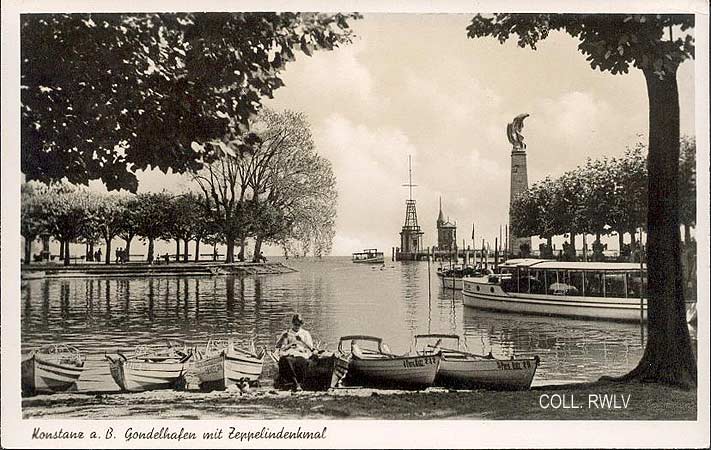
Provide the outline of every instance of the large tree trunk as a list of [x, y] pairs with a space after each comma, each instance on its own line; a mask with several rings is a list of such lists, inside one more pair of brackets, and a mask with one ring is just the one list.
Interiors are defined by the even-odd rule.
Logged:
[[226, 257], [225, 262], [228, 263], [233, 263], [234, 261], [234, 251], [235, 237], [230, 234], [225, 236], [226, 238]]
[[180, 239], [176, 239], [176, 251], [175, 258], [176, 262], [179, 262], [180, 256]]
[[106, 243], [106, 251], [105, 264], [110, 264], [111, 256], [111, 243], [112, 239], [108, 238], [109, 239], [105, 239]]
[[69, 244], [69, 240], [67, 240], [63, 243], [64, 251], [64, 265], [68, 266], [69, 264], [70, 266], [70, 259]]
[[624, 244], [624, 232], [620, 230], [618, 230], [618, 240], [619, 256], [621, 259], [623, 250]]
[[24, 263], [27, 264], [31, 264], [32, 252], [32, 243], [33, 239], [25, 238], [24, 253]]
[[59, 259], [63, 261], [64, 260], [65, 246], [65, 241], [61, 239], [59, 239], [60, 247]]
[[154, 260], [154, 240], [153, 238], [149, 238], [149, 243], [147, 253], [147, 261], [151, 264]]
[[125, 240], [126, 244], [125, 249], [125, 260], [127, 263], [130, 259], [130, 249], [133, 236], [130, 236], [126, 239]]
[[199, 256], [200, 256], [199, 252], [200, 248], [200, 238], [196, 238], [195, 243], [195, 256], [194, 261], [197, 262], [199, 261]]
[[245, 259], [246, 236], [242, 235], [241, 237], [240, 235], [240, 251], [238, 255], [239, 261], [244, 261]]
[[183, 260], [184, 262], [188, 262], [188, 244], [189, 242], [186, 238], [184, 241], [183, 256]]
[[255, 244], [253, 258], [253, 262], [260, 262], [260, 256], [262, 243], [263, 241], [261, 237], [257, 236], [255, 239]]
[[680, 244], [678, 185], [678, 172], [680, 145], [679, 116], [679, 103], [676, 73], [668, 74], [662, 81], [649, 69], [644, 71], [648, 90], [649, 106], [648, 203], [647, 227], [648, 309], [648, 338], [644, 354], [637, 367], [621, 379], [658, 382], [687, 387], [697, 386], [697, 364], [691, 345], [687, 324], [683, 290]]
[[95, 262], [94, 261], [94, 244], [95, 243], [91, 242], [87, 245], [89, 245], [89, 251], [88, 249], [89, 255], [89, 261]]
[[690, 227], [691, 228], [688, 224], [685, 224], [683, 225], [684, 229], [684, 242], [687, 246], [691, 241]]

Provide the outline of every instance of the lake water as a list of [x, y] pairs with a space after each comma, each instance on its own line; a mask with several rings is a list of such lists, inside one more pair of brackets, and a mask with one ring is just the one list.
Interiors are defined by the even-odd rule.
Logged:
[[485, 312], [462, 306], [461, 292], [442, 290], [433, 265], [430, 273], [431, 299], [428, 295], [428, 266], [426, 262], [387, 262], [386, 267], [352, 264], [349, 258], [331, 257], [322, 260], [292, 259], [285, 262], [299, 271], [291, 274], [250, 277], [225, 276], [203, 277], [87, 278], [32, 280], [22, 284], [22, 346], [24, 351], [46, 343], [62, 342], [74, 345], [88, 356], [87, 368], [78, 382], [78, 390], [116, 390], [103, 357], [104, 353], [174, 338], [202, 344], [209, 338], [231, 336], [246, 344], [253, 338], [256, 345], [272, 347], [278, 335], [286, 329], [293, 312], [300, 313], [313, 337], [333, 351], [340, 336], [350, 334], [370, 334], [383, 337], [394, 352], [407, 352], [416, 333], [437, 332], [455, 333], [465, 336], [469, 351], [490, 352], [499, 357], [539, 355], [542, 361], [533, 385], [577, 381], [593, 381], [604, 375], [620, 375], [635, 366], [644, 351], [640, 325]]

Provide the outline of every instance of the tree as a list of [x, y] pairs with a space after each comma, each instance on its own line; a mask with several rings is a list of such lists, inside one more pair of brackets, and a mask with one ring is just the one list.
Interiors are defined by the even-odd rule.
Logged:
[[154, 261], [154, 244], [155, 240], [165, 236], [169, 226], [171, 202], [172, 196], [164, 191], [159, 193], [141, 193], [136, 196], [136, 205], [138, 221], [138, 235], [148, 240], [147, 262], [151, 263]]
[[193, 144], [219, 138], [232, 129], [240, 133], [246, 130], [249, 119], [257, 112], [264, 97], [272, 97], [274, 91], [283, 85], [280, 74], [298, 49], [310, 56], [314, 50], [330, 50], [350, 41], [351, 33], [347, 20], [360, 18], [358, 14], [287, 13], [255, 12], [235, 13], [211, 12], [204, 13], [98, 14], [26, 14], [21, 16], [21, 167], [28, 180], [54, 181], [66, 178], [73, 183], [85, 184], [91, 179], [101, 179], [110, 190], [124, 188], [135, 192], [137, 188], [136, 170], [154, 167], [181, 173], [199, 168], [214, 156]]
[[680, 221], [684, 228], [684, 240], [685, 244], [689, 244], [691, 240], [690, 228], [695, 227], [696, 223], [696, 147], [695, 138], [684, 136], [681, 140], [680, 156], [679, 175], [679, 193], [680, 215]]
[[127, 199], [118, 195], [104, 194], [94, 194], [89, 197], [92, 203], [93, 215], [93, 220], [100, 236], [106, 242], [106, 248], [105, 263], [109, 265], [111, 260], [112, 240], [120, 234], [124, 219], [124, 215]]
[[125, 255], [126, 261], [130, 261], [130, 255], [131, 243], [134, 237], [138, 234], [141, 221], [138, 199], [134, 196], [126, 197], [122, 210], [118, 236], [125, 241]]
[[85, 190], [66, 183], [61, 184], [53, 185], [41, 196], [41, 209], [44, 215], [43, 220], [47, 227], [47, 231], [59, 241], [62, 248], [62, 256], [65, 265], [70, 265], [69, 243], [74, 241], [81, 237], [91, 218], [89, 213], [90, 201], [90, 194]]
[[[188, 242], [193, 239], [205, 215], [206, 209], [203, 203], [203, 199], [192, 193], [187, 193], [173, 197], [171, 203], [171, 207], [173, 220], [169, 223], [170, 233], [176, 240], [183, 240], [184, 244], [183, 259], [184, 263], [188, 261]], [[196, 246], [196, 251], [200, 250]]]
[[538, 41], [547, 37], [550, 31], [563, 31], [580, 41], [578, 48], [587, 58], [592, 68], [616, 73], [627, 73], [631, 66], [641, 70], [645, 78], [649, 103], [649, 126], [647, 240], [648, 294], [648, 324], [649, 336], [643, 357], [636, 368], [620, 379], [653, 381], [688, 386], [697, 385], [696, 361], [692, 350], [686, 319], [681, 267], [679, 225], [679, 161], [680, 145], [679, 100], [676, 74], [680, 63], [694, 56], [694, 37], [686, 31], [694, 26], [694, 15], [603, 14], [495, 14], [491, 17], [476, 15], [467, 29], [469, 37], [493, 36], [503, 43], [513, 34], [517, 35], [519, 46], [535, 49]]
[[45, 222], [46, 217], [42, 210], [42, 204], [39, 196], [46, 191], [46, 186], [36, 183], [23, 183], [21, 187], [21, 218], [20, 231], [22, 236], [25, 240], [24, 247], [24, 263], [29, 265], [32, 261], [32, 242], [45, 230], [47, 226]]
[[259, 144], [259, 139], [253, 132], [243, 136], [230, 133], [217, 143], [208, 143], [219, 156], [216, 160], [207, 165], [200, 171], [194, 174], [193, 179], [199, 187], [205, 198], [205, 203], [212, 212], [211, 215], [221, 229], [221, 233], [224, 238], [227, 249], [225, 261], [229, 263], [234, 262], [234, 250], [235, 240], [242, 235], [248, 221], [245, 203], [248, 198], [249, 180], [252, 168], [250, 155], [252, 155]]
[[314, 248], [323, 253], [330, 250], [335, 222], [337, 195], [335, 179], [330, 162], [316, 153], [309, 123], [303, 113], [288, 111], [276, 112], [264, 109], [252, 129], [259, 135], [259, 142], [250, 159], [251, 166], [249, 184], [252, 193], [253, 217], [253, 230], [255, 237], [254, 259], [259, 258], [262, 242], [281, 244], [286, 240], [294, 238], [311, 242]]

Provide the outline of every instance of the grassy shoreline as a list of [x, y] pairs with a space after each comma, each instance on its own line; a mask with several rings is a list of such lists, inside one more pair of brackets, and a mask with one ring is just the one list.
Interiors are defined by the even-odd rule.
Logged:
[[[153, 419], [157, 418], [188, 419], [244, 418], [255, 419], [391, 419], [395, 420], [446, 419], [501, 420], [697, 420], [697, 392], [656, 384], [587, 383], [581, 384], [542, 386], [523, 392], [460, 391], [456, 392], [435, 388], [422, 392], [387, 391], [367, 389], [339, 389], [323, 393], [302, 392], [298, 393], [275, 391], [267, 388], [255, 389], [242, 395], [237, 391], [214, 392], [210, 393], [162, 391], [126, 394], [92, 394], [70, 393], [38, 396], [22, 399], [23, 418], [67, 419], [71, 418], [114, 419]], [[617, 408], [600, 407], [600, 401], [590, 403], [590, 395], [615, 395]], [[542, 408], [552, 400], [554, 407]]]

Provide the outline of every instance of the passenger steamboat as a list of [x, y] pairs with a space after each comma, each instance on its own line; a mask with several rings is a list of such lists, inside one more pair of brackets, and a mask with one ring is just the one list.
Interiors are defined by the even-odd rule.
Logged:
[[[647, 320], [646, 278], [646, 267], [633, 263], [581, 262], [564, 262], [536, 259], [512, 259], [501, 265], [499, 273], [493, 275], [463, 279], [463, 302], [465, 306], [477, 308], [519, 313], [567, 316], [580, 318], [625, 321]], [[695, 305], [689, 302], [686, 311], [691, 311]]]

